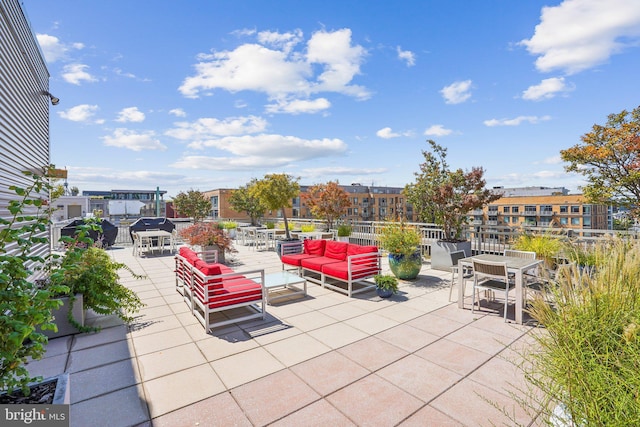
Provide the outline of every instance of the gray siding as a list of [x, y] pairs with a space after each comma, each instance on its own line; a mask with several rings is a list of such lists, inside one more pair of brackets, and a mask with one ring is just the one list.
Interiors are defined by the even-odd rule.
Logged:
[[[17, 0], [0, 0], [0, 216], [7, 219], [10, 215], [7, 209], [9, 200], [18, 198], [8, 187], [12, 185], [25, 187], [30, 183], [21, 172], [25, 170], [38, 171], [49, 164], [49, 98], [42, 93], [48, 91], [49, 75], [44, 59], [21, 5]], [[48, 246], [33, 247], [33, 254], [43, 255], [48, 252]], [[48, 198], [48, 194], [42, 194], [42, 198]]]

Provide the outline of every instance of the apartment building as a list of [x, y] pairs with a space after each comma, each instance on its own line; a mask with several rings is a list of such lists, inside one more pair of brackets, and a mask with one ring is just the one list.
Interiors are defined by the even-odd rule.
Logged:
[[500, 192], [504, 196], [484, 208], [471, 212], [471, 224], [478, 226], [528, 226], [559, 228], [610, 229], [609, 208], [603, 205], [587, 203], [583, 195], [579, 194], [572, 195], [563, 187], [556, 188], [538, 187], [525, 187], [523, 188], [495, 188], [494, 191]]
[[[413, 210], [406, 202], [402, 193], [403, 187], [366, 186], [355, 183], [351, 185], [341, 185], [340, 187], [348, 193], [351, 203], [341, 220], [348, 221], [380, 221], [388, 218], [402, 216], [410, 220], [413, 218]], [[233, 189], [216, 189], [202, 193], [212, 201], [212, 218], [217, 219], [247, 219], [245, 213], [234, 211], [228, 202]], [[293, 219], [309, 219], [313, 218], [309, 208], [302, 200], [302, 194], [306, 193], [311, 186], [301, 184], [300, 188], [301, 194], [292, 200], [292, 207], [286, 210], [287, 217]], [[267, 211], [264, 216], [266, 220], [279, 218], [283, 214], [278, 211]]]

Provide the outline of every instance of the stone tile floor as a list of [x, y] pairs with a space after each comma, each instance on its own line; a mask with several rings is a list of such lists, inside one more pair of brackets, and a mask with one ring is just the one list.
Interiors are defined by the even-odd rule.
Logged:
[[[28, 364], [30, 372], [47, 377], [67, 372], [71, 375], [71, 426], [321, 426], [441, 426], [542, 425], [513, 396], [522, 396], [528, 385], [517, 366], [522, 357], [517, 350], [531, 346], [530, 327], [503, 322], [499, 304], [472, 314], [468, 303], [463, 311], [448, 300], [450, 273], [430, 269], [427, 261], [416, 281], [401, 282], [400, 293], [387, 300], [370, 291], [351, 298], [309, 283], [307, 297], [297, 297], [268, 306], [268, 319], [245, 322], [206, 333], [175, 290], [172, 254], [133, 257], [131, 247], [114, 247], [108, 251], [113, 257], [148, 277], [139, 281], [123, 274], [123, 283], [135, 290], [146, 305], [133, 325], [125, 326], [112, 317], [95, 317], [90, 320], [104, 327], [98, 334], [82, 334], [50, 340], [45, 358]], [[230, 264], [236, 271], [261, 267], [267, 272], [279, 271], [282, 267], [274, 251], [256, 251], [239, 244]]]

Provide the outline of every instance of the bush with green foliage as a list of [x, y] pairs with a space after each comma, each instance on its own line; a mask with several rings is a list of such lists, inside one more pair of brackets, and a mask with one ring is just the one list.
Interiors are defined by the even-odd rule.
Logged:
[[339, 224], [337, 231], [337, 235], [340, 237], [346, 237], [350, 236], [352, 232], [352, 228], [350, 225], [342, 224], [340, 226]]
[[537, 257], [544, 260], [548, 268], [554, 268], [558, 257], [565, 246], [565, 244], [561, 238], [548, 233], [539, 234], [523, 233], [516, 240], [513, 244], [513, 248], [517, 250], [535, 252]]
[[525, 375], [542, 395], [528, 404], [542, 412], [543, 419], [551, 419], [555, 404], [562, 404], [568, 417], [579, 425], [618, 426], [640, 425], [640, 293], [640, 243], [619, 240], [595, 246], [593, 256], [597, 268], [587, 275], [575, 264], [560, 266], [545, 295], [536, 297], [531, 304], [530, 313], [544, 328], [534, 333], [536, 343], [531, 352], [523, 354], [530, 365]]
[[49, 261], [50, 256], [42, 257], [32, 254], [33, 246], [48, 244], [49, 239], [40, 235], [46, 232], [51, 212], [47, 199], [38, 196], [54, 190], [46, 177], [49, 169], [44, 169], [41, 173], [23, 172], [30, 182], [26, 188], [14, 186], [8, 187], [19, 197], [10, 201], [8, 206], [9, 218], [0, 218], [0, 390], [11, 392], [19, 387], [25, 395], [29, 394], [28, 383], [40, 378], [31, 376], [24, 365], [29, 359], [38, 360], [44, 355], [47, 337], [37, 331], [38, 326], [43, 330], [56, 330], [56, 326], [52, 322], [52, 310], [59, 308], [61, 302], [53, 299], [52, 295], [69, 291], [65, 286], [37, 287], [32, 280], [33, 274], [37, 269], [43, 269]]
[[135, 278], [140, 279], [144, 277], [135, 273], [125, 264], [114, 261], [104, 249], [94, 245], [93, 240], [87, 236], [89, 228], [102, 232], [98, 219], [87, 219], [83, 225], [78, 226], [74, 238], [62, 236], [61, 241], [65, 242], [67, 248], [64, 255], [58, 263], [51, 269], [47, 286], [64, 286], [69, 289], [65, 294], [70, 298], [68, 317], [69, 322], [82, 332], [96, 332], [101, 328], [84, 326], [77, 323], [72, 314], [76, 294], [83, 294], [83, 309], [92, 309], [95, 313], [105, 315], [115, 315], [128, 323], [133, 321], [133, 315], [144, 306], [137, 294], [120, 283], [119, 270], [126, 270]]
[[421, 241], [421, 236], [418, 230], [415, 226], [406, 224], [405, 222], [387, 221], [383, 226], [377, 236], [380, 246], [391, 254], [396, 255], [401, 255], [409, 256], [416, 252]]
[[376, 287], [382, 290], [391, 290], [395, 295], [398, 291], [398, 280], [395, 276], [389, 275], [384, 275], [381, 274], [374, 276], [374, 280]]

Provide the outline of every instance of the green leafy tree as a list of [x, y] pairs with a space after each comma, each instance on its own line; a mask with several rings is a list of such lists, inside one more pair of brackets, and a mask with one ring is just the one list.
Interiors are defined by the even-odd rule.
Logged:
[[0, 390], [12, 391], [20, 387], [24, 394], [29, 395], [28, 383], [37, 379], [31, 376], [24, 365], [30, 359], [39, 360], [44, 354], [47, 337], [37, 331], [38, 326], [43, 330], [56, 330], [51, 311], [59, 307], [61, 302], [51, 297], [69, 290], [64, 286], [38, 287], [33, 280], [35, 271], [45, 269], [52, 255], [44, 257], [32, 254], [35, 246], [49, 244], [46, 232], [52, 211], [46, 195], [54, 189], [47, 178], [48, 172], [47, 167], [39, 173], [23, 172], [30, 182], [26, 188], [12, 186], [8, 187], [17, 195], [6, 207], [9, 215], [0, 218]]
[[594, 124], [591, 131], [581, 137], [581, 143], [560, 152], [563, 160], [570, 164], [564, 168], [570, 172], [576, 172], [585, 176], [587, 183], [583, 188], [584, 195], [591, 203], [612, 204], [630, 209], [634, 217], [640, 217], [640, 106], [629, 112], [624, 110], [617, 114], [610, 114], [605, 126]]
[[251, 187], [250, 192], [252, 196], [261, 200], [268, 209], [281, 210], [285, 227], [286, 239], [290, 240], [291, 238], [286, 215], [286, 208], [292, 207], [292, 199], [300, 193], [300, 188], [298, 182], [299, 178], [295, 178], [283, 173], [281, 174], [268, 174], [262, 179], [258, 181]]
[[333, 228], [334, 221], [340, 218], [340, 217], [351, 204], [349, 198], [348, 193], [339, 186], [338, 182], [330, 182], [326, 184], [318, 184], [309, 188], [306, 194], [302, 194], [302, 198], [310, 210], [312, 215], [317, 218], [325, 219], [329, 229]]
[[176, 209], [180, 214], [193, 218], [194, 222], [199, 222], [209, 215], [212, 209], [211, 201], [209, 200], [199, 191], [192, 189], [185, 193], [181, 192], [173, 198], [173, 203]]
[[260, 198], [253, 195], [251, 189], [257, 182], [257, 179], [252, 179], [249, 183], [233, 191], [229, 199], [229, 203], [233, 209], [239, 212], [245, 212], [250, 218], [252, 225], [256, 225], [258, 219], [263, 216], [267, 208]]
[[500, 194], [495, 194], [490, 190], [485, 188], [486, 182], [483, 177], [485, 171], [479, 167], [473, 167], [469, 172], [461, 169], [451, 170], [446, 162], [447, 150], [431, 140], [427, 140], [431, 147], [431, 151], [422, 151], [425, 161], [420, 166], [420, 172], [415, 174], [416, 178], [415, 183], [407, 185], [403, 192], [418, 214], [420, 222], [433, 222], [441, 226], [444, 232], [444, 240], [453, 241], [462, 241], [463, 226], [467, 223], [468, 214], [471, 210], [480, 208], [489, 203], [500, 198]]

